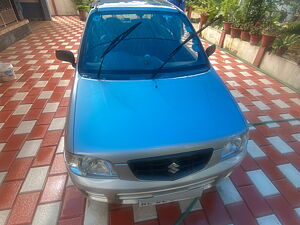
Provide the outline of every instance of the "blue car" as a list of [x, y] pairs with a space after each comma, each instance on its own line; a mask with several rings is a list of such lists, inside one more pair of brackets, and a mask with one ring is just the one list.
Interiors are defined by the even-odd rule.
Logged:
[[214, 46], [204, 49], [192, 25], [184, 13], [174, 5], [164, 0], [125, 0], [120, 2], [109, 0], [104, 0], [96, 3], [90, 12], [83, 34], [77, 63], [72, 52], [61, 50], [56, 51], [57, 58], [71, 63], [76, 68], [66, 127], [65, 144], [65, 160], [72, 182], [90, 198], [98, 201], [128, 204], [151, 205], [201, 196], [202, 191], [214, 185], [221, 179], [229, 175], [245, 156], [248, 137], [248, 129], [247, 124], [236, 102], [210, 63], [208, 58], [214, 51]]

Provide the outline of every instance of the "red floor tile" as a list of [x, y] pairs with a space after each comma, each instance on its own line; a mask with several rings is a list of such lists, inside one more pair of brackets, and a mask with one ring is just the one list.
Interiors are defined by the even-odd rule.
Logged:
[[134, 225], [133, 214], [133, 212], [132, 207], [128, 207], [126, 208], [125, 208], [113, 210], [110, 213], [109, 221], [109, 225], [121, 225], [119, 224], [126, 225]]
[[172, 203], [170, 203], [159, 205], [156, 206], [158, 218], [160, 224], [169, 225], [173, 225], [179, 218], [181, 214], [181, 212], [178, 203], [174, 202]]
[[204, 194], [201, 199], [201, 203], [205, 212], [206, 215], [209, 223], [212, 224], [228, 224], [232, 223], [232, 222], [221, 200], [216, 192], [210, 192]]
[[21, 186], [22, 182], [23, 181], [15, 181], [11, 182], [4, 182], [0, 187], [0, 197], [1, 195], [0, 202], [0, 210], [12, 208], [13, 203]]
[[159, 222], [156, 220], [150, 220], [146, 221], [133, 224], [135, 225], [159, 225]]
[[54, 201], [60, 201], [62, 197], [64, 190], [65, 184], [67, 177], [67, 175], [59, 175], [55, 176], [49, 176], [45, 186], [40, 202], [43, 203]]
[[14, 180], [23, 179], [25, 178], [28, 171], [30, 167], [32, 160], [32, 158], [19, 158], [21, 159], [16, 159], [12, 164], [9, 170], [9, 171], [6, 176], [5, 180], [9, 181], [10, 180]]
[[48, 146], [56, 145], [58, 144], [60, 139], [62, 135], [62, 131], [60, 130], [57, 131], [55, 130], [53, 131], [47, 131], [45, 135], [45, 139], [44, 137], [42, 144], [43, 147]]
[[234, 224], [237, 225], [252, 225], [257, 224], [255, 219], [247, 207], [244, 203], [237, 203], [239, 204], [235, 204], [229, 205], [227, 207], [228, 212], [229, 210], [229, 214], [230, 214]]
[[184, 221], [184, 224], [187, 225], [209, 225], [209, 224], [206, 218], [204, 211], [203, 210], [199, 211], [201, 210], [197, 211], [195, 211], [190, 213], [186, 218]]
[[75, 187], [68, 187], [64, 196], [62, 208], [61, 213], [61, 217], [62, 219], [66, 218], [70, 218], [82, 216], [84, 212], [85, 204], [85, 198], [83, 194]]
[[252, 183], [248, 176], [243, 169], [239, 166], [240, 167], [235, 168], [233, 172], [230, 176], [230, 177], [234, 184], [238, 186], [242, 186], [251, 185]]
[[12, 134], [14, 132], [15, 128], [1, 128], [0, 131], [0, 143], [5, 142], [7, 142], [9, 138]]
[[64, 157], [63, 154], [56, 154], [53, 162], [52, 165], [50, 172], [51, 175], [55, 174], [66, 173], [67, 171], [64, 161]]
[[28, 139], [43, 139], [48, 129], [48, 125], [38, 125], [34, 126], [34, 127], [28, 137]]
[[9, 151], [11, 152], [0, 152], [0, 172], [3, 171], [7, 171], [11, 164], [15, 158], [17, 154], [17, 152], [13, 151]]
[[7, 144], [5, 146], [4, 151], [11, 151], [20, 150], [25, 141], [25, 140], [27, 136], [27, 134], [19, 134], [15, 135], [12, 135], [8, 140]]
[[83, 217], [81, 216], [82, 217], [77, 217], [69, 219], [63, 219], [59, 221], [58, 225], [82, 225], [83, 223]]
[[269, 179], [274, 180], [276, 180], [284, 178], [284, 176], [281, 171], [277, 168], [275, 163], [267, 157], [264, 157], [256, 159], [256, 161], [260, 167], [269, 178]]
[[2, 127], [10, 127], [14, 128], [18, 127], [22, 120], [24, 116], [25, 115], [11, 115], [5, 122], [4, 126]]
[[50, 146], [48, 147], [44, 147], [40, 148], [40, 149], [37, 154], [33, 163], [33, 166], [39, 166], [46, 165], [50, 165], [54, 156], [56, 148], [56, 146]]
[[281, 221], [282, 224], [287, 225], [292, 225], [299, 224], [299, 218], [295, 211], [294, 210], [282, 196], [278, 195], [276, 196], [274, 196], [267, 199], [267, 201], [270, 206], [276, 214], [277, 218]]
[[272, 213], [272, 211], [265, 200], [258, 191], [256, 187], [253, 185], [250, 186], [240, 187], [239, 190], [240, 193], [245, 202], [252, 213], [255, 217], [259, 217], [267, 215]]
[[284, 179], [280, 180], [274, 181], [274, 184], [284, 197], [289, 203], [292, 206], [296, 208], [296, 207], [300, 207], [300, 191], [295, 188], [287, 179]]
[[38, 200], [40, 192], [36, 192], [34, 193], [21, 194], [17, 197], [16, 201], [12, 210], [7, 224], [19, 224], [30, 223], [32, 220]]

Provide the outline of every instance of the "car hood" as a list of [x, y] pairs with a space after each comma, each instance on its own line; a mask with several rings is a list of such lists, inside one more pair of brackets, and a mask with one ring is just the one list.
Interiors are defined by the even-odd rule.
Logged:
[[120, 80], [114, 81], [102, 80], [102, 81], [80, 78], [77, 84], [73, 130], [72, 130], [74, 154], [102, 154], [121, 153], [140, 151], [144, 149], [154, 149], [172, 146], [179, 146], [217, 140], [247, 131], [246, 124], [243, 116], [232, 96], [214, 70], [210, 68], [208, 72], [192, 76], [152, 80]]

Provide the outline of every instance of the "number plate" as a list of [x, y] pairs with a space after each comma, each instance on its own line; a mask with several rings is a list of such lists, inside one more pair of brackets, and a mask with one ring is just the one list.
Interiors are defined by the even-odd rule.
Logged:
[[188, 190], [188, 189], [184, 191], [176, 192], [168, 194], [156, 196], [152, 197], [153, 198], [141, 199], [139, 201], [139, 206], [145, 206], [162, 204], [170, 202], [183, 200], [201, 196], [203, 191], [203, 188], [196, 188], [198, 189]]

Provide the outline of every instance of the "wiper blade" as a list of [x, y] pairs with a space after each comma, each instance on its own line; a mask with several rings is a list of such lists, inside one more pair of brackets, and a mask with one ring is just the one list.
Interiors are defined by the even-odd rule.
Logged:
[[185, 44], [196, 36], [200, 33], [206, 28], [219, 19], [221, 17], [217, 17], [212, 20], [212, 21], [208, 23], [203, 27], [196, 32], [191, 34], [179, 45], [170, 53], [168, 57], [161, 65], [152, 76], [151, 79], [155, 79], [158, 74], [159, 74], [161, 70], [172, 58]]
[[101, 56], [100, 59], [100, 65], [98, 70], [97, 77], [99, 79], [101, 72], [102, 66], [104, 59], [105, 56], [113, 49], [123, 40], [133, 31], [143, 22], [138, 22], [123, 32], [114, 39], [113, 39], [109, 45], [105, 50]]

